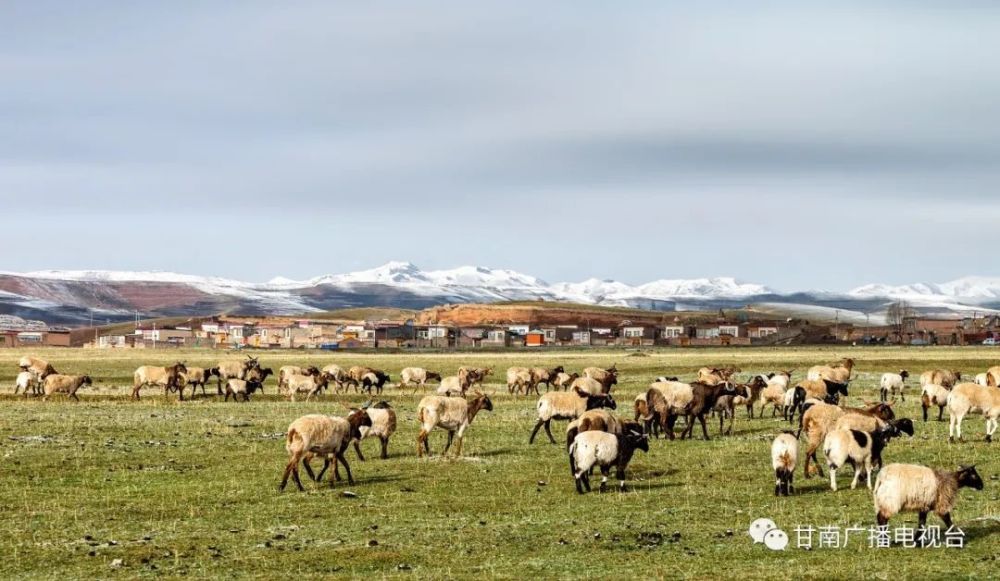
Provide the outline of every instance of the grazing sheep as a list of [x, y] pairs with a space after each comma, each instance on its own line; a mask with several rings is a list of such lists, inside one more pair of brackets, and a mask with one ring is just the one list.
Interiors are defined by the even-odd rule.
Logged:
[[823, 401], [829, 397], [834, 399], [834, 403], [839, 402], [839, 395], [848, 396], [848, 385], [845, 383], [837, 383], [827, 379], [820, 380], [806, 380], [799, 382], [793, 390], [792, 403], [790, 414], [790, 418], [794, 419], [795, 410], [799, 410], [801, 421], [801, 414], [803, 411], [806, 400], [811, 398]]
[[227, 381], [224, 396], [224, 401], [228, 401], [229, 397], [232, 396], [234, 401], [238, 401], [238, 396], [243, 396], [243, 401], [248, 402], [252, 394], [257, 390], [262, 388], [262, 383], [258, 381], [251, 381], [232, 378]]
[[952, 526], [951, 514], [957, 503], [959, 489], [966, 487], [981, 491], [984, 487], [983, 481], [974, 466], [961, 466], [954, 472], [933, 469], [918, 465], [896, 463], [886, 466], [880, 473], [874, 485], [873, 494], [878, 526], [886, 526], [891, 517], [903, 511], [918, 512], [920, 533], [916, 540], [920, 541], [925, 533], [927, 514], [933, 510], [950, 530]]
[[450, 376], [444, 378], [436, 391], [437, 395], [448, 397], [455, 397], [464, 396], [468, 388], [468, 385], [463, 385], [460, 376]]
[[576, 419], [570, 422], [567, 427], [567, 450], [572, 443], [578, 433], [594, 430], [601, 431], [617, 435], [622, 433], [624, 422], [611, 412], [605, 409], [598, 408], [588, 410], [583, 413]]
[[768, 404], [772, 405], [772, 417], [774, 417], [780, 407], [784, 408], [789, 376], [783, 375], [773, 374], [766, 380], [767, 384], [760, 393], [761, 407], [760, 413], [762, 418], [765, 409]]
[[398, 387], [410, 386], [411, 384], [415, 387], [424, 387], [428, 381], [436, 381], [440, 383], [443, 377], [438, 373], [417, 367], [406, 367], [401, 372], [401, 381]]
[[767, 382], [760, 376], [755, 376], [746, 384], [740, 384], [747, 389], [747, 395], [742, 397], [738, 396], [734, 399], [734, 406], [744, 405], [747, 410], [748, 417], [752, 419], [754, 416], [754, 404], [760, 400], [763, 389], [767, 387]]
[[998, 426], [998, 418], [1000, 418], [1000, 390], [992, 387], [982, 386], [972, 383], [960, 383], [953, 388], [947, 399], [947, 403], [950, 415], [949, 436], [949, 441], [953, 443], [956, 436], [962, 441], [961, 425], [964, 418], [969, 412], [981, 411], [985, 420], [986, 441], [991, 443], [992, 437]]
[[[735, 392], [733, 395], [720, 395], [713, 406], [712, 411], [718, 414], [720, 426], [720, 436], [731, 434], [735, 422], [736, 408], [751, 398], [751, 391], [749, 386], [741, 384], [731, 384]], [[724, 421], [726, 417], [730, 417], [730, 424], [728, 429], [723, 432]]]
[[530, 369], [523, 367], [512, 367], [507, 370], [506, 375], [508, 392], [512, 394], [521, 394], [522, 387], [526, 396], [533, 390], [538, 394], [537, 386], [535, 383]]
[[[389, 438], [396, 432], [397, 419], [395, 411], [387, 401], [381, 401], [372, 405], [366, 404], [362, 407], [367, 413], [371, 419], [371, 426], [361, 427], [361, 440], [374, 437], [379, 438], [381, 445], [381, 459], [388, 459], [388, 448]], [[360, 446], [360, 440], [354, 440], [354, 447], [359, 459], [364, 461]]]
[[603, 369], [596, 367], [588, 367], [584, 369], [584, 377], [592, 379], [598, 382], [602, 385], [602, 393], [610, 393], [612, 386], [616, 385], [618, 373], [616, 363], [609, 368]]
[[580, 377], [572, 382], [569, 387], [569, 391], [575, 391], [592, 395], [600, 395], [610, 393], [605, 389], [603, 384], [596, 380], [588, 377]]
[[206, 384], [212, 376], [218, 376], [219, 371], [217, 367], [208, 368], [194, 367], [188, 366], [185, 372], [181, 373], [180, 377], [180, 381], [178, 385], [182, 390], [184, 386], [191, 386], [191, 395], [194, 396], [196, 387], [201, 385], [203, 395], [206, 395]]
[[329, 381], [329, 376], [322, 372], [317, 375], [292, 375], [286, 378], [286, 391], [290, 397], [290, 401], [294, 402], [296, 394], [301, 393], [307, 393], [306, 401], [309, 401], [313, 395], [319, 394], [322, 389], [328, 385]]
[[935, 369], [923, 372], [920, 377], [920, 383], [921, 387], [931, 384], [941, 385], [946, 388], [952, 388], [961, 378], [961, 372], [956, 370]]
[[987, 379], [986, 386], [996, 387], [1000, 386], [1000, 366], [994, 366], [989, 368], [987, 372]]
[[[355, 410], [346, 418], [315, 414], [300, 417], [290, 424], [286, 437], [286, 449], [290, 457], [285, 469], [279, 489], [283, 491], [291, 474], [300, 491], [304, 491], [299, 475], [298, 466], [300, 462], [304, 463], [307, 473], [315, 480], [320, 479], [330, 463], [330, 457], [343, 464], [346, 470], [349, 484], [354, 485], [352, 473], [344, 455], [350, 441], [361, 438], [360, 427], [370, 427], [372, 423], [366, 412]], [[314, 455], [324, 456], [324, 467], [318, 477], [314, 475], [308, 461]], [[331, 477], [331, 486], [339, 476], [336, 464]]]
[[457, 373], [463, 384], [467, 386], [466, 389], [476, 385], [482, 385], [486, 378], [493, 373], [494, 367], [481, 368], [475, 367], [461, 366]]
[[881, 459], [881, 452], [892, 437], [898, 437], [901, 432], [894, 424], [886, 424], [872, 432], [867, 432], [858, 430], [838, 429], [831, 430], [825, 437], [823, 450], [826, 457], [830, 474], [831, 489], [837, 492], [836, 473], [837, 468], [849, 463], [854, 469], [854, 476], [851, 486], [852, 490], [856, 487], [862, 468], [866, 475], [868, 489], [872, 488], [871, 474], [873, 469], [873, 458]]
[[697, 382], [704, 383], [708, 385], [716, 385], [720, 383], [727, 382], [732, 376], [741, 371], [738, 367], [717, 368], [703, 367], [698, 370], [696, 380]]
[[284, 392], [287, 387], [287, 377], [294, 375], [317, 375], [321, 372], [319, 369], [313, 366], [309, 366], [305, 367], [292, 365], [287, 365], [279, 368], [278, 375], [278, 388], [279, 392]]
[[601, 431], [590, 431], [579, 433], [569, 448], [569, 457], [571, 473], [575, 480], [576, 487], [579, 494], [590, 491], [589, 472], [595, 465], [599, 466], [602, 474], [600, 492], [605, 492], [611, 465], [616, 466], [616, 476], [620, 482], [620, 491], [626, 491], [625, 481], [626, 469], [636, 449], [648, 452], [648, 440], [646, 435], [642, 434], [640, 426], [633, 422], [627, 422], [621, 435], [617, 435]]
[[807, 373], [807, 379], [815, 381], [817, 380], [826, 379], [836, 383], [847, 383], [851, 379], [853, 368], [855, 364], [854, 360], [850, 358], [844, 358], [839, 361], [830, 365], [819, 365], [811, 367]]
[[39, 380], [44, 380], [47, 376], [52, 375], [57, 373], [53, 366], [46, 361], [42, 359], [31, 356], [22, 356], [19, 360], [19, 368], [23, 371], [32, 371], [38, 376]]
[[794, 493], [793, 479], [797, 461], [798, 447], [798, 441], [792, 432], [785, 431], [774, 439], [771, 449], [772, 465], [775, 475], [775, 496], [781, 495], [785, 496]]
[[377, 395], [381, 395], [384, 386], [391, 378], [389, 375], [379, 370], [373, 370], [363, 375], [361, 379], [361, 390], [368, 393], [370, 396], [372, 393], [372, 388], [375, 388]]
[[169, 390], [175, 388], [179, 389], [179, 399], [183, 402], [183, 388], [179, 383], [181, 374], [185, 373], [187, 369], [183, 362], [178, 362], [173, 365], [168, 367], [146, 366], [141, 366], [134, 371], [132, 398], [139, 400], [139, 392], [141, 388], [147, 385], [160, 386], [164, 387], [164, 396], [168, 396]]
[[529, 445], [533, 442], [540, 428], [544, 426], [551, 443], [556, 443], [549, 426], [552, 420], [575, 420], [588, 410], [602, 408], [616, 409], [616, 404], [613, 398], [607, 394], [590, 395], [570, 390], [566, 392], [548, 392], [540, 397], [536, 405], [538, 419], [529, 438]]
[[906, 370], [902, 370], [898, 373], [885, 373], [881, 376], [880, 383], [880, 397], [883, 402], [887, 401], [890, 393], [895, 397], [898, 393], [905, 403], [905, 395], [904, 391], [905, 385], [905, 381], [910, 375]]
[[923, 421], [926, 422], [928, 418], [928, 410], [933, 404], [939, 407], [939, 414], [938, 421], [943, 421], [943, 412], [950, 394], [950, 389], [937, 384], [927, 384], [922, 387], [921, 402], [923, 414]]
[[581, 376], [577, 373], [570, 374], [563, 372], [556, 375], [558, 376], [552, 381], [556, 388], [557, 389], [565, 390], [569, 388], [573, 381], [574, 381]]
[[339, 366], [334, 364], [330, 364], [322, 368], [321, 372], [326, 374], [337, 386], [336, 390], [338, 393], [346, 390], [346, 386], [353, 386], [357, 392], [359, 389], [359, 383], [351, 379], [347, 372]]
[[638, 422], [642, 421], [644, 433], [652, 435], [654, 438], [658, 437], [659, 431], [659, 417], [657, 413], [651, 410], [647, 400], [647, 392], [642, 392], [635, 397], [634, 404], [634, 421]]
[[531, 378], [537, 395], [538, 391], [538, 385], [541, 383], [545, 383], [547, 392], [551, 389], [553, 383], [558, 375], [559, 374], [564, 372], [564, 368], [561, 366], [557, 366], [551, 369], [539, 368], [530, 368]]
[[691, 385], [692, 393], [692, 399], [686, 410], [686, 420], [687, 426], [680, 436], [682, 440], [686, 438], [693, 438], [694, 420], [697, 419], [701, 424], [705, 441], [710, 439], [707, 429], [705, 415], [711, 411], [720, 396], [737, 394], [736, 389], [728, 382], [714, 385], [710, 385], [694, 381]]
[[423, 457], [424, 453], [430, 454], [428, 438], [430, 432], [436, 427], [440, 427], [448, 431], [448, 441], [441, 455], [447, 454], [456, 433], [458, 438], [455, 455], [461, 457], [464, 434], [473, 420], [481, 410], [492, 411], [493, 407], [491, 400], [487, 395], [479, 393], [470, 400], [458, 397], [426, 396], [419, 402], [417, 418], [421, 425], [420, 431], [417, 438], [417, 447], [418, 457]]
[[32, 395], [37, 395], [40, 393], [41, 385], [40, 377], [33, 371], [20, 371], [16, 378], [14, 394], [15, 396], [20, 388], [24, 390], [24, 397], [28, 397], [30, 388]]
[[223, 395], [222, 386], [229, 378], [246, 379], [246, 374], [252, 369], [259, 367], [259, 363], [258, 359], [248, 355], [246, 361], [234, 361], [220, 362], [217, 367], [218, 371], [218, 378], [217, 385], [218, 395]]
[[70, 375], [53, 374], [46, 376], [43, 384], [44, 394], [43, 401], [47, 401], [49, 396], [55, 393], [66, 393], [72, 400], [79, 401], [76, 392], [84, 385], [92, 385], [92, 381], [89, 375]]
[[670, 440], [675, 439], [674, 428], [677, 417], [684, 414], [693, 401], [693, 390], [692, 385], [680, 382], [654, 382], [646, 393], [647, 415], [642, 418], [647, 421], [659, 420], [660, 425], [660, 431], [665, 432]]

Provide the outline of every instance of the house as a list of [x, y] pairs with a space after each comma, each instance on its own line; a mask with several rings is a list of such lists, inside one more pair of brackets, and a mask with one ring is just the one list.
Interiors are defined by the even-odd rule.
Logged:
[[640, 324], [634, 323], [630, 321], [623, 321], [618, 328], [616, 344], [621, 345], [631, 345], [635, 346], [644, 345], [653, 345], [658, 335], [658, 328], [652, 325]]
[[545, 346], [545, 332], [539, 329], [534, 329], [525, 334], [525, 346], [531, 347]]
[[667, 339], [683, 337], [687, 336], [687, 329], [682, 325], [672, 324], [670, 325], [665, 325], [661, 331], [661, 337]]
[[45, 330], [18, 330], [12, 329], [0, 330], [0, 348], [11, 347], [51, 346], [66, 347], [70, 347], [70, 330], [49, 328]]
[[766, 338], [771, 335], [776, 335], [779, 331], [779, 326], [775, 323], [746, 323], [743, 330], [746, 336], [752, 339]]

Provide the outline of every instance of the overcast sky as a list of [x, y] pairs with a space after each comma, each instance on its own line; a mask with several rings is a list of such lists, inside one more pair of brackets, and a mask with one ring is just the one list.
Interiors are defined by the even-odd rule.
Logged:
[[50, 2], [0, 2], [0, 215], [7, 225], [0, 270], [78, 268], [168, 270], [260, 281], [279, 275], [295, 278], [366, 268], [391, 260], [408, 260], [428, 269], [474, 264], [519, 270], [551, 281], [611, 278], [634, 284], [656, 279], [728, 275], [782, 289], [844, 290], [868, 282], [944, 281], [968, 274], [998, 275], [996, 253], [1000, 207], [1000, 2], [941, 2], [723, 2], [568, 2]]

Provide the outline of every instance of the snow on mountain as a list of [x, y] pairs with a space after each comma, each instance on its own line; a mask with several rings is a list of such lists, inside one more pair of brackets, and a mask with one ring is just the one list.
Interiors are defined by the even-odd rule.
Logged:
[[869, 284], [850, 290], [847, 295], [857, 297], [881, 297], [939, 303], [973, 302], [1000, 300], [1000, 278], [994, 277], [978, 277], [970, 276], [943, 283], [917, 283], [896, 286], [881, 284]]
[[635, 292], [641, 296], [652, 298], [728, 298], [737, 299], [774, 292], [762, 285], [749, 283], [741, 283], [730, 277], [720, 277], [685, 280], [659, 280], [636, 287]]

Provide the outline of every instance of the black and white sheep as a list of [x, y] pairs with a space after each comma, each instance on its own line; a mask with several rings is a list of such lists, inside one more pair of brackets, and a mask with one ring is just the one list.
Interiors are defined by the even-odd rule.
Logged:
[[620, 483], [619, 489], [625, 492], [626, 468], [636, 450], [649, 451], [647, 435], [642, 433], [641, 426], [634, 422], [626, 422], [622, 434], [617, 435], [601, 431], [588, 431], [577, 434], [569, 449], [569, 459], [571, 474], [574, 478], [577, 492], [582, 494], [591, 490], [589, 476], [590, 470], [597, 465], [602, 472], [601, 492], [605, 491], [611, 466], [616, 466], [616, 476]]
[[949, 529], [952, 525], [951, 513], [957, 504], [959, 489], [966, 487], [981, 491], [984, 487], [983, 481], [974, 466], [962, 466], [956, 471], [937, 470], [920, 465], [898, 464], [889, 464], [881, 471], [874, 485], [873, 494], [877, 522], [879, 526], [885, 526], [891, 517], [902, 511], [918, 512], [920, 533], [918, 539], [922, 538], [925, 531], [927, 515], [932, 511], [940, 517]]
[[775, 496], [782, 495], [787, 496], [794, 493], [793, 479], [797, 462], [798, 448], [798, 441], [794, 434], [786, 431], [776, 437], [772, 443], [771, 451], [772, 465], [775, 475]]

